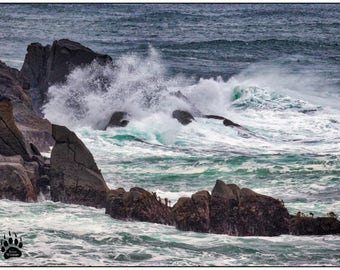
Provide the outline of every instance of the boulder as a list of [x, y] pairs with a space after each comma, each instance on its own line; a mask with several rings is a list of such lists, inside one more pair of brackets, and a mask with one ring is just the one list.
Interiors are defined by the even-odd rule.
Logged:
[[24, 161], [21, 156], [13, 156], [9, 157], [0, 155], [0, 199], [20, 200], [26, 202], [32, 202], [37, 200], [37, 195], [35, 191], [32, 183], [30, 177], [33, 179], [36, 175], [29, 175], [26, 168], [24, 166]]
[[53, 137], [56, 142], [51, 154], [50, 176], [51, 192], [51, 197], [53, 201], [60, 201], [66, 203], [70, 203], [96, 207], [105, 207], [107, 193], [109, 190], [94, 160], [93, 156], [76, 134], [64, 126], [52, 125], [52, 133]]
[[126, 220], [135, 220], [156, 223], [168, 225], [174, 225], [173, 216], [171, 210], [167, 205], [162, 203], [157, 197], [155, 193], [151, 193], [141, 188], [135, 187], [136, 188], [131, 188], [129, 192], [127, 192], [122, 188], [115, 190], [110, 191], [107, 198], [106, 209], [106, 214], [108, 214], [112, 217], [117, 219]]
[[51, 134], [51, 125], [49, 121], [42, 118], [34, 112], [30, 96], [30, 85], [23, 75], [18, 70], [9, 67], [4, 63], [0, 61], [0, 95], [7, 97], [12, 100], [14, 119], [19, 130], [20, 130], [27, 141], [33, 143], [41, 151], [49, 151], [49, 147], [54, 144]]
[[117, 111], [113, 113], [108, 123], [105, 128], [105, 130], [109, 127], [124, 127], [128, 125], [131, 115], [126, 112], [121, 111]]
[[333, 217], [320, 217], [312, 218], [314, 217], [295, 216], [291, 216], [289, 226], [289, 230], [290, 234], [297, 235], [315, 235], [336, 234], [340, 234], [340, 221]]
[[13, 113], [13, 108], [12, 103], [10, 99], [4, 96], [0, 96], [0, 154], [2, 155], [9, 156], [18, 155], [22, 156], [24, 160], [28, 161], [32, 159], [33, 154], [30, 146], [26, 142], [22, 134], [15, 124]]
[[47, 91], [49, 87], [54, 84], [64, 83], [68, 74], [76, 67], [90, 64], [94, 59], [100, 64], [112, 63], [111, 57], [107, 55], [99, 54], [84, 46], [77, 42], [66, 39], [61, 39], [53, 42], [52, 46], [49, 45], [43, 46], [39, 43], [33, 43], [28, 46], [23, 66], [21, 70], [22, 74], [26, 77], [32, 86], [31, 95], [34, 99], [34, 109], [38, 112], [40, 112], [42, 106], [47, 98]]
[[195, 120], [191, 113], [190, 113], [186, 111], [180, 110], [176, 110], [172, 112], [172, 117], [178, 120], [182, 125], [186, 125], [190, 124], [193, 120]]
[[241, 189], [237, 186], [233, 184], [226, 184], [218, 179], [212, 192], [211, 199], [210, 220], [211, 228], [211, 232], [221, 234], [226, 234], [238, 236], [253, 236], [257, 235], [266, 236], [272, 236], [289, 233], [289, 215], [288, 211], [280, 201], [270, 197], [256, 193], [249, 189], [245, 188]]
[[172, 211], [173, 211], [175, 222], [176, 228], [182, 230], [187, 231], [204, 232], [206, 233], [210, 231], [210, 195], [208, 191], [203, 190], [195, 193], [190, 197], [181, 197], [173, 207]]

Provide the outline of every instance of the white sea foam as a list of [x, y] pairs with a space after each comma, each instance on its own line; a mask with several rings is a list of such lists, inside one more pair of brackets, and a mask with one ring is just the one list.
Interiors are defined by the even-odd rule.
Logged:
[[[127, 111], [133, 116], [126, 133], [137, 134], [142, 140], [167, 145], [181, 144], [188, 140], [192, 146], [201, 145], [220, 148], [224, 143], [230, 151], [242, 151], [241, 146], [250, 151], [287, 152], [293, 151], [323, 153], [340, 153], [340, 115], [338, 110], [327, 107], [339, 102], [332, 97], [328, 100], [320, 94], [319, 98], [315, 98], [319, 87], [320, 78], [309, 73], [297, 72], [293, 73], [286, 67], [260, 64], [254, 64], [239, 74], [225, 81], [221, 78], [200, 79], [197, 83], [180, 76], [168, 76], [166, 65], [158, 51], [150, 47], [148, 56], [144, 57], [133, 54], [124, 55], [115, 62], [115, 66], [101, 66], [95, 63], [84, 68], [77, 68], [69, 75], [66, 84], [51, 86], [49, 90], [50, 101], [44, 107], [45, 116], [52, 122], [73, 128], [89, 127], [94, 129], [103, 128], [114, 111]], [[251, 131], [250, 138], [246, 139], [239, 136], [241, 132], [249, 136], [243, 131], [224, 127], [221, 121], [199, 119], [189, 126], [183, 127], [175, 120], [171, 118], [171, 112], [175, 109], [189, 109], [192, 105], [204, 114], [217, 114], [228, 118], [246, 127]], [[179, 90], [188, 97], [191, 104], [174, 97], [169, 93]], [[116, 134], [121, 131], [109, 129], [107, 134]]]

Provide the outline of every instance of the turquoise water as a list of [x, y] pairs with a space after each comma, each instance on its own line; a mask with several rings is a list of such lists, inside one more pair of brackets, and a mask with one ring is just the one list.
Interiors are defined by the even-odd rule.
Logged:
[[[20, 69], [27, 43], [39, 41], [46, 44], [57, 38], [67, 37], [79, 41], [95, 50], [112, 56], [118, 69], [93, 66], [74, 70], [66, 84], [49, 87], [50, 100], [44, 107], [45, 117], [54, 123], [66, 125], [76, 132], [93, 154], [110, 188], [139, 186], [169, 199], [172, 205], [182, 196], [189, 196], [196, 191], [204, 189], [211, 191], [217, 178], [282, 200], [292, 215], [299, 211], [316, 216], [323, 216], [332, 211], [340, 215], [340, 152], [339, 23], [339, 5], [1, 5], [0, 7], [0, 26], [7, 31], [0, 33], [0, 59]], [[2, 200], [0, 204], [0, 222], [3, 232], [14, 231], [23, 238], [23, 257], [6, 261], [0, 255], [0, 265], [161, 266], [340, 266], [340, 235], [316, 236], [240, 237], [177, 231], [174, 227], [140, 222], [123, 222], [104, 215], [105, 210], [52, 202], [41, 198], [40, 202], [32, 204]], [[198, 119], [186, 127], [170, 117], [172, 111], [179, 108], [187, 109], [187, 105], [171, 97], [168, 93], [179, 90], [187, 96], [198, 109], [206, 114], [219, 114], [241, 125], [246, 129], [225, 128], [220, 121], [210, 119]], [[97, 128], [107, 121], [114, 110], [127, 110], [133, 117], [127, 127], [102, 131]], [[105, 93], [98, 91], [96, 75], [104, 75], [110, 85]], [[77, 94], [77, 109], [68, 107], [67, 102]]]

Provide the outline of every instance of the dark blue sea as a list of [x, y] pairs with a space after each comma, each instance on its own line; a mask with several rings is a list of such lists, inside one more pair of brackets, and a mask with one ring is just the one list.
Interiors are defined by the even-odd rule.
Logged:
[[[49, 87], [49, 101], [43, 108], [44, 116], [53, 123], [65, 125], [75, 131], [92, 153], [110, 188], [139, 186], [170, 200], [172, 205], [182, 196], [186, 196], [203, 189], [211, 191], [217, 179], [252, 189], [257, 192], [283, 200], [290, 213], [302, 212], [307, 215], [324, 216], [331, 211], [340, 214], [340, 4], [201, 4], [0, 4], [0, 59], [13, 67], [21, 69], [28, 44], [36, 42], [46, 45], [58, 39], [66, 38], [79, 42], [97, 52], [110, 55], [117, 67], [114, 71], [108, 66], [91, 65], [73, 70], [65, 84]], [[37, 204], [0, 200], [0, 232], [14, 231], [23, 238], [23, 257], [7, 260], [0, 258], [0, 266], [60, 266], [64, 265], [83, 266], [340, 266], [340, 235], [314, 236], [242, 237], [179, 231], [173, 227], [142, 222], [127, 222], [114, 219], [104, 214], [105, 210], [53, 202], [41, 197]], [[202, 113], [221, 115], [245, 127], [247, 132], [224, 126], [215, 119], [199, 119], [184, 127], [170, 116], [174, 109], [186, 109], [187, 105], [168, 94], [180, 90]], [[110, 128], [106, 131], [98, 130], [98, 123], [107, 121], [113, 111], [126, 110], [134, 117], [126, 128]], [[108, 78], [107, 91], [99, 91], [98, 74]], [[70, 107], [67, 101], [75, 97], [78, 107]]]

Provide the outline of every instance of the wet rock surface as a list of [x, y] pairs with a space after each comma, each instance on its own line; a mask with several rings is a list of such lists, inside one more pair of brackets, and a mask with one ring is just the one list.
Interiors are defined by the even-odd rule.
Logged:
[[60, 201], [66, 203], [70, 203], [96, 207], [105, 207], [106, 197], [109, 190], [94, 160], [93, 156], [76, 134], [64, 126], [52, 125], [52, 135], [56, 142], [51, 154], [51, 169], [50, 173], [51, 197], [53, 201]]
[[129, 192], [127, 192], [122, 188], [115, 190], [111, 190], [108, 195], [106, 206], [106, 214], [108, 214], [112, 217], [117, 219], [128, 220], [133, 220], [149, 222], [162, 224], [169, 225], [174, 225], [173, 215], [170, 208], [166, 205], [162, 203], [155, 193], [151, 193], [141, 188], [135, 187], [136, 188], [131, 188]]
[[208, 191], [199, 191], [192, 195], [191, 198], [185, 197], [180, 198], [174, 206], [172, 210], [174, 214], [175, 223], [177, 228], [181, 230], [189, 231], [202, 232], [210, 232], [210, 201], [211, 197]]
[[8, 97], [4, 96], [0, 96], [0, 143], [1, 141], [0, 154], [2, 155], [9, 156], [18, 155], [22, 156], [24, 160], [30, 160], [33, 154], [30, 146], [28, 145], [19, 129], [17, 127], [14, 120], [13, 110], [13, 106], [11, 101]]
[[26, 79], [21, 72], [13, 68], [8, 67], [6, 64], [0, 61], [0, 95], [5, 96], [12, 101], [14, 120], [18, 128], [22, 133], [26, 140], [36, 145], [40, 151], [49, 151], [49, 147], [53, 145], [54, 142], [51, 136], [51, 125], [48, 120], [43, 118], [33, 111], [32, 100], [34, 100], [30, 95], [30, 84]]

